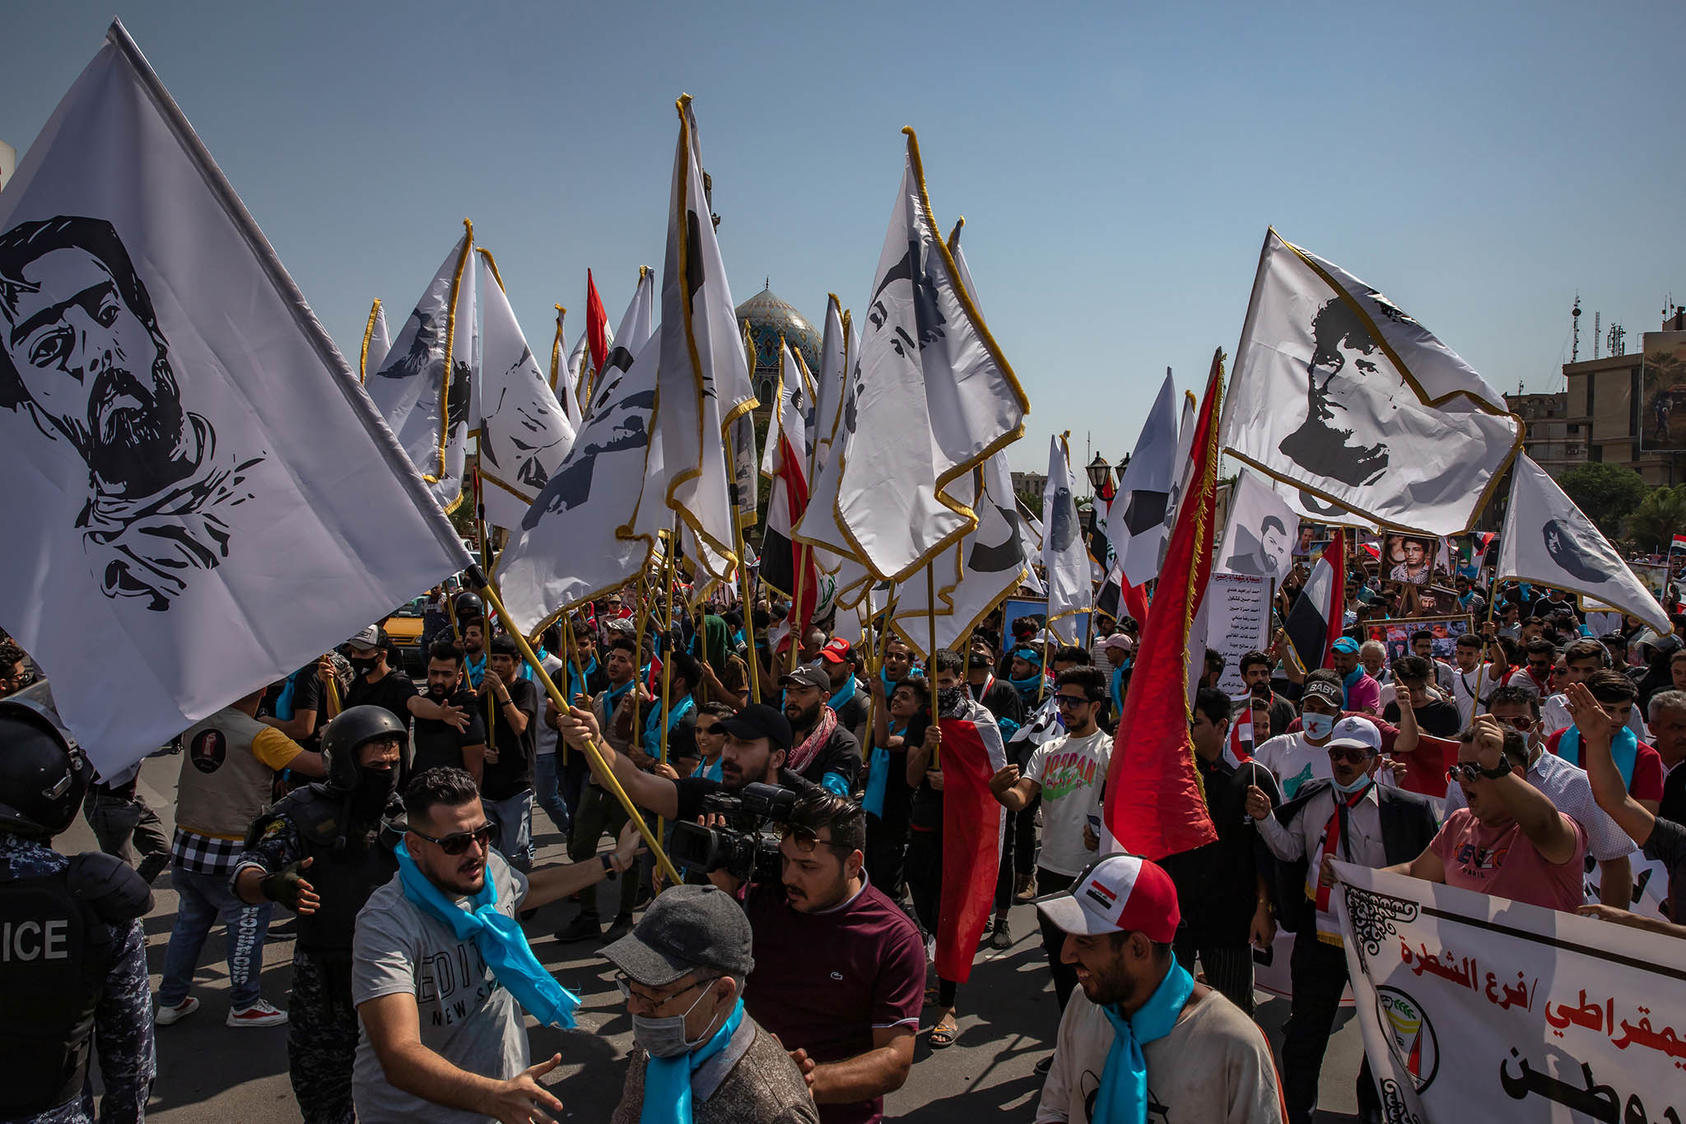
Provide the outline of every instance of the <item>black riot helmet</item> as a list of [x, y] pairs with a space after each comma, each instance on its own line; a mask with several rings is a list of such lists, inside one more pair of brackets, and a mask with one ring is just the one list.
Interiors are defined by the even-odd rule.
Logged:
[[405, 725], [385, 707], [373, 705], [357, 705], [344, 710], [324, 727], [320, 739], [320, 749], [326, 760], [328, 786], [343, 792], [349, 792], [357, 786], [359, 775], [358, 751], [366, 742], [392, 737], [399, 739], [401, 755], [408, 747], [408, 736]]
[[463, 591], [456, 596], [453, 603], [453, 612], [459, 629], [471, 621], [483, 621], [485, 616], [484, 603], [478, 595], [470, 591]]
[[63, 832], [72, 824], [94, 775], [94, 769], [78, 746], [49, 717], [51, 704], [44, 682], [0, 700], [0, 830], [45, 840]]

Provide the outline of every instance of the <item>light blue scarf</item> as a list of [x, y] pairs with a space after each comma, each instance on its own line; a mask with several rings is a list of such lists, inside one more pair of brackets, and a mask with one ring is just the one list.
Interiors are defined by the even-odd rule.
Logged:
[[426, 914], [447, 926], [458, 940], [471, 940], [499, 983], [509, 990], [525, 1011], [535, 1016], [541, 1024], [573, 1029], [580, 998], [563, 988], [536, 960], [516, 919], [498, 910], [496, 884], [488, 865], [481, 891], [467, 899], [473, 912], [464, 912], [420, 871], [403, 842], [396, 849], [403, 895]]
[[690, 776], [705, 778], [717, 782], [723, 783], [723, 755], [710, 765], [700, 761]]
[[829, 698], [828, 704], [835, 712], [854, 698], [857, 687], [857, 679], [851, 675], [846, 678], [844, 685]]
[[1366, 673], [1364, 667], [1360, 665], [1342, 679], [1343, 691], [1343, 709], [1350, 708], [1350, 691]]
[[[882, 820], [891, 764], [891, 752], [888, 748], [875, 745], [871, 753], [867, 785], [863, 796], [862, 805], [864, 811]], [[889, 735], [899, 736], [905, 733], [907, 726], [897, 729], [892, 723], [888, 728]]]
[[728, 1018], [708, 1041], [691, 1052], [668, 1058], [647, 1057], [640, 1124], [690, 1124], [693, 1118], [691, 1079], [694, 1072], [711, 1057], [726, 1047], [744, 1018], [744, 1004], [740, 997]]
[[587, 681], [597, 670], [597, 662], [595, 655], [588, 665], [582, 671], [577, 671], [574, 662], [570, 661], [566, 664], [568, 683], [568, 701], [572, 706], [572, 700], [580, 694], [588, 691]]
[[1148, 1095], [1145, 1059], [1141, 1046], [1166, 1036], [1172, 1030], [1183, 1007], [1192, 993], [1194, 982], [1190, 973], [1174, 961], [1169, 972], [1144, 1006], [1128, 1019], [1112, 1003], [1101, 1008], [1116, 1033], [1102, 1072], [1093, 1120], [1097, 1124], [1146, 1124]]
[[474, 689], [479, 690], [487, 665], [487, 654], [483, 651], [477, 662], [465, 657], [465, 668], [471, 685]]
[[[655, 756], [659, 755], [661, 742], [659, 721], [660, 717], [659, 707], [652, 707], [644, 722], [643, 745], [646, 753]], [[695, 702], [691, 695], [686, 695], [681, 701], [671, 707], [665, 726], [670, 731], [686, 714], [695, 709]]]
[[[1623, 726], [1612, 739], [1611, 753], [1626, 788], [1631, 789], [1637, 757], [1638, 740], [1631, 728]], [[1571, 726], [1563, 731], [1558, 744], [1557, 756], [1582, 769], [1581, 738], [1577, 727]]]

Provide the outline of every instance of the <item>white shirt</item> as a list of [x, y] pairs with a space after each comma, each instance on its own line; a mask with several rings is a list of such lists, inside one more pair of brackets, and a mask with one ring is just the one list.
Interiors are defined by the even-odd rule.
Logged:
[[1083, 844], [1083, 828], [1088, 815], [1099, 811], [1102, 783], [1106, 776], [1113, 739], [1099, 728], [1084, 738], [1066, 734], [1034, 749], [1023, 774], [1041, 786], [1043, 817], [1043, 842], [1037, 865], [1055, 873], [1076, 876], [1096, 858]]
[[1506, 681], [1506, 685], [1524, 690], [1538, 698], [1543, 698], [1545, 693], [1525, 665], [1511, 672]]
[[[1557, 809], [1581, 825], [1587, 836], [1587, 853], [1599, 863], [1630, 855], [1635, 849], [1633, 841], [1597, 804], [1586, 772], [1558, 756], [1542, 748], [1537, 758], [1527, 769], [1526, 780], [1549, 798]], [[1445, 816], [1467, 805], [1462, 786], [1454, 781], [1448, 784]]]
[[[1197, 1004], [1185, 1006], [1169, 1034], [1141, 1047], [1147, 1070], [1149, 1124], [1178, 1124], [1184, 1120], [1204, 1124], [1282, 1124], [1280, 1082], [1268, 1042], [1256, 1024], [1214, 989]], [[1105, 1015], [1080, 989], [1074, 991], [1061, 1018], [1054, 1057], [1033, 1119], [1039, 1124], [1090, 1124], [1090, 1113], [1116, 1032]]]
[[[1308, 858], [1305, 890], [1308, 901], [1316, 901], [1326, 830], [1336, 813], [1335, 800], [1346, 800], [1331, 788], [1319, 793], [1297, 811], [1291, 823], [1284, 827], [1273, 813], [1257, 823], [1260, 833], [1272, 853], [1285, 863]], [[1345, 847], [1338, 842], [1334, 854], [1341, 860], [1372, 868], [1388, 866], [1380, 822], [1378, 785], [1372, 784], [1349, 814]], [[1320, 935], [1339, 936], [1339, 925], [1330, 913], [1318, 909], [1316, 927]]]
[[[1466, 727], [1470, 725], [1478, 709], [1484, 711], [1496, 683], [1496, 670], [1491, 662], [1478, 664], [1477, 668], [1467, 672], [1455, 667], [1451, 669], [1451, 695], [1458, 709], [1461, 724]], [[1476, 705], [1475, 693], [1479, 681], [1480, 707]]]
[[1326, 748], [1312, 745], [1307, 741], [1303, 731], [1282, 734], [1269, 739], [1255, 749], [1253, 759], [1272, 773], [1281, 789], [1285, 800], [1291, 800], [1299, 788], [1310, 781], [1331, 779], [1332, 775]]
[[[1574, 724], [1566, 703], [1566, 694], [1559, 692], [1548, 697], [1541, 706], [1542, 736], [1547, 737]], [[1626, 724], [1638, 740], [1649, 743], [1650, 735], [1647, 727], [1636, 704], [1630, 706], [1630, 713]]]

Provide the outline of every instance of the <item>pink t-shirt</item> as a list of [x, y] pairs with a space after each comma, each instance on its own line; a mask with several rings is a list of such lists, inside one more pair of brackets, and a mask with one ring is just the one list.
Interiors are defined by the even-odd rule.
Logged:
[[1515, 821], [1501, 826], [1484, 826], [1468, 808], [1460, 808], [1448, 816], [1429, 848], [1442, 859], [1447, 885], [1570, 913], [1585, 901], [1582, 879], [1586, 840], [1585, 830], [1572, 818], [1559, 812], [1560, 818], [1574, 830], [1578, 846], [1569, 861], [1556, 865], [1546, 862]]

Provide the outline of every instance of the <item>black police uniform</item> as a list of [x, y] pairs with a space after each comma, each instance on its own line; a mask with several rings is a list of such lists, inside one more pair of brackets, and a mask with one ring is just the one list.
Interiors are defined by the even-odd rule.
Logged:
[[231, 878], [232, 886], [246, 868], [256, 868], [267, 876], [283, 874], [291, 864], [313, 861], [298, 874], [315, 891], [320, 903], [313, 913], [298, 915], [288, 1025], [289, 1077], [306, 1124], [345, 1124], [355, 1119], [351, 1086], [359, 1023], [351, 998], [352, 950], [356, 917], [372, 892], [392, 879], [398, 868], [394, 850], [402, 838], [404, 815], [400, 797], [389, 793], [378, 812], [359, 811], [355, 791], [362, 773], [356, 760], [359, 747], [378, 736], [404, 737], [403, 726], [383, 707], [365, 705], [345, 710], [322, 732], [330, 779], [295, 790], [252, 825]]
[[98, 1119], [117, 1122], [141, 1121], [156, 1068], [151, 1001], [141, 918], [153, 904], [147, 885], [124, 861], [98, 852], [65, 857], [45, 842], [72, 822], [94, 772], [83, 754], [58, 730], [44, 683], [0, 703], [0, 1004], [5, 1016], [0, 1022], [0, 1120], [36, 1124], [75, 1124], [96, 1119], [90, 1071], [90, 1046], [98, 1049], [104, 1091]]
[[271, 875], [307, 858], [315, 860], [301, 874], [321, 900], [315, 913], [298, 915], [288, 1014], [289, 1075], [306, 1124], [353, 1121], [351, 1079], [358, 1034], [358, 1017], [351, 1001], [352, 945], [357, 914], [373, 891], [390, 880], [398, 869], [394, 849], [402, 837], [403, 804], [394, 794], [379, 824], [353, 820], [345, 794], [318, 782], [295, 791], [253, 824], [232, 877], [253, 866]]

